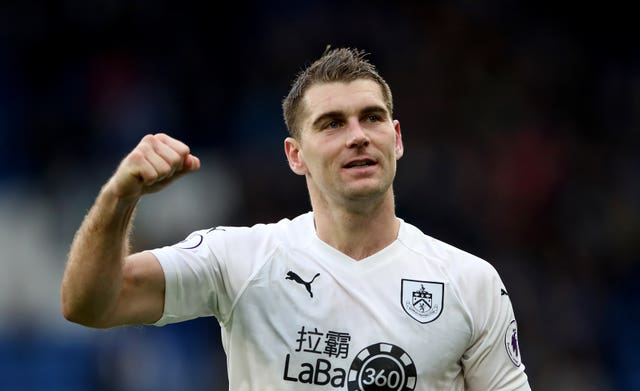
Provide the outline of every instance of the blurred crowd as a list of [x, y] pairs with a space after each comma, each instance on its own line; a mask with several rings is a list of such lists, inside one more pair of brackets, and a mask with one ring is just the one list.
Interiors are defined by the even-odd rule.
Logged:
[[281, 145], [286, 134], [280, 106], [294, 75], [331, 45], [363, 48], [391, 86], [407, 152], [399, 164], [395, 189], [398, 215], [430, 235], [487, 259], [501, 274], [517, 314], [523, 356], [532, 388], [542, 390], [640, 390], [639, 348], [640, 292], [640, 54], [633, 12], [617, 4], [565, 5], [527, 1], [301, 1], [208, 3], [101, 0], [25, 1], [0, 4], [0, 390], [226, 390], [225, 360], [216, 319], [206, 318], [164, 327], [140, 326], [95, 331], [65, 322], [60, 313], [59, 288], [67, 250], [75, 231], [100, 188], [125, 154], [147, 133], [163, 131], [186, 142], [202, 160], [203, 170], [142, 201], [134, 229], [134, 251], [179, 242], [192, 230], [219, 225], [248, 225], [293, 217], [310, 209], [304, 181], [289, 171]]

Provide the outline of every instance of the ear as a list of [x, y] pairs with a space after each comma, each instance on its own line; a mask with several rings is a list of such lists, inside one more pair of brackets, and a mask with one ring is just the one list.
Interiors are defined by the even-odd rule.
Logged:
[[393, 122], [395, 133], [395, 146], [396, 160], [398, 160], [403, 156], [404, 150], [401, 131], [400, 122], [397, 120], [393, 120]]
[[299, 142], [295, 138], [287, 137], [284, 142], [284, 148], [287, 159], [290, 167], [293, 172], [298, 175], [305, 175], [307, 172]]

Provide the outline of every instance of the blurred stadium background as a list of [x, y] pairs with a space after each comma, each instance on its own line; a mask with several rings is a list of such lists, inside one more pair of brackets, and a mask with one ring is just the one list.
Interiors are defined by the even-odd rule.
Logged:
[[143, 201], [136, 224], [134, 247], [140, 249], [177, 242], [194, 229], [226, 224], [247, 225], [292, 217], [309, 209], [304, 181], [290, 172], [281, 149], [285, 131], [279, 106], [295, 73], [322, 53], [326, 45], [363, 47], [391, 85], [407, 151], [400, 163], [396, 187], [398, 214], [431, 235], [488, 259], [500, 272], [516, 309], [523, 355], [534, 390], [640, 390], [639, 349], [640, 207], [640, 55], [635, 14], [617, 4], [489, 1], [302, 1], [206, 3], [102, 0], [28, 1], [0, 3], [0, 390], [226, 390], [225, 362], [216, 319], [202, 319], [161, 328], [139, 326], [100, 331], [69, 324], [60, 315], [59, 286], [68, 247], [75, 230], [101, 186], [119, 162], [145, 133], [164, 131], [188, 143], [202, 160], [204, 170]]

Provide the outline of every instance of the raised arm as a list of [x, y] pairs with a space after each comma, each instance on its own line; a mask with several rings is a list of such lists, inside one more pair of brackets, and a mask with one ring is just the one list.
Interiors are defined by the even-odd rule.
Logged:
[[146, 135], [130, 154], [125, 157], [110, 180], [103, 186], [93, 206], [84, 219], [74, 238], [68, 257], [61, 288], [62, 312], [66, 319], [86, 326], [103, 328], [126, 324], [153, 323], [161, 317], [164, 305], [164, 276], [160, 264], [151, 253], [146, 252], [129, 255], [129, 237], [135, 208], [142, 195], [158, 191], [182, 175], [198, 170], [200, 166], [200, 159], [190, 154], [189, 146], [165, 134]]

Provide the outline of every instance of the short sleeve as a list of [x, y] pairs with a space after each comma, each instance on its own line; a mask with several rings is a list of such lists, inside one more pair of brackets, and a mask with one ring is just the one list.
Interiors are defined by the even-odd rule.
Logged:
[[217, 227], [193, 232], [186, 239], [179, 243], [149, 251], [158, 258], [165, 275], [165, 303], [163, 315], [155, 325], [159, 326], [205, 316], [215, 316], [220, 323], [225, 323], [230, 317], [237, 300], [253, 276], [278, 248], [279, 241], [274, 239], [272, 232], [274, 225], [257, 224], [251, 227]]
[[184, 321], [204, 316], [218, 316], [218, 304], [224, 291], [218, 288], [222, 283], [219, 263], [218, 259], [208, 246], [205, 240], [207, 232], [203, 230], [191, 233], [185, 240], [174, 245], [155, 249], [149, 251], [157, 257], [165, 275], [165, 301], [163, 315], [154, 325], [159, 326]]
[[472, 298], [469, 303], [474, 319], [474, 337], [469, 347], [462, 357], [462, 363], [467, 390], [485, 391], [490, 390], [530, 390], [521, 357], [520, 347], [518, 342], [517, 325], [509, 296], [498, 274], [492, 266], [482, 261], [483, 270], [476, 274], [482, 277], [475, 280], [471, 285]]

